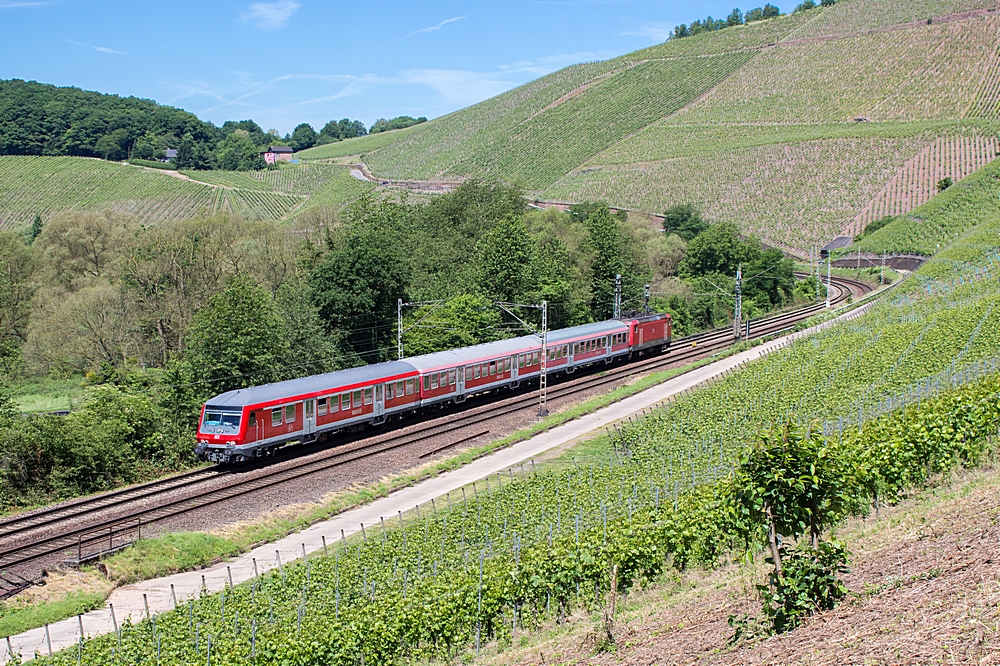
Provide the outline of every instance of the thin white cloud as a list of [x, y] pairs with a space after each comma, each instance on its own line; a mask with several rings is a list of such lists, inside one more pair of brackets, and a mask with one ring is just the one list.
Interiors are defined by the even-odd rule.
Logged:
[[506, 91], [517, 84], [498, 74], [460, 70], [438, 69], [415, 69], [401, 71], [398, 76], [400, 82], [427, 86], [436, 92], [444, 104], [451, 106], [464, 106], [473, 104]]
[[243, 20], [252, 21], [261, 29], [278, 29], [287, 24], [293, 14], [302, 6], [294, 0], [280, 0], [272, 3], [260, 2], [250, 4], [247, 12], [242, 15]]
[[591, 52], [587, 51], [568, 54], [557, 54], [549, 56], [544, 56], [531, 60], [517, 61], [508, 65], [502, 65], [498, 67], [499, 71], [510, 73], [525, 73], [537, 76], [542, 76], [573, 64], [604, 59], [613, 56], [615, 52]]
[[127, 55], [129, 53], [102, 46], [96, 46], [72, 40], [67, 39], [66, 42], [76, 45], [86, 47], [105, 54], [122, 55]]
[[446, 25], [465, 19], [468, 16], [457, 16], [442, 21], [437, 24], [412, 31], [404, 35], [391, 43], [394, 44], [408, 38], [419, 34], [437, 31]]
[[675, 25], [671, 23], [654, 22], [645, 23], [633, 30], [625, 31], [618, 34], [625, 36], [641, 36], [652, 40], [655, 42], [661, 42], [665, 41], [672, 35]]
[[45, 0], [41, 1], [23, 0], [0, 0], [0, 9], [29, 8], [54, 5], [56, 3]]

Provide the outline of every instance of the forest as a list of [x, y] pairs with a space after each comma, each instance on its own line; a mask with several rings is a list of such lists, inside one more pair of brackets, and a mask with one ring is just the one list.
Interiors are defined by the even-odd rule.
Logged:
[[[104, 489], [189, 464], [194, 421], [203, 400], [226, 390], [395, 358], [397, 302], [436, 302], [436, 309], [407, 308], [405, 326], [424, 320], [403, 339], [407, 356], [525, 334], [512, 320], [503, 318], [494, 302], [549, 303], [550, 326], [558, 328], [611, 317], [615, 275], [623, 275], [623, 308], [636, 311], [648, 307], [673, 313], [675, 335], [729, 323], [732, 313], [732, 290], [738, 265], [745, 271], [744, 311], [749, 317], [812, 295], [812, 287], [795, 287], [791, 262], [728, 224], [705, 225], [692, 207], [680, 207], [667, 217], [668, 230], [660, 232], [597, 203], [574, 206], [570, 211], [528, 209], [519, 190], [488, 182], [470, 181], [450, 193], [419, 204], [367, 195], [345, 210], [316, 209], [284, 225], [227, 215], [148, 225], [116, 212], [67, 212], [22, 233], [0, 232], [0, 360], [7, 413], [17, 412], [11, 389], [39, 378], [78, 379], [86, 385], [85, 397], [64, 417], [40, 415], [4, 420], [0, 439], [8, 444], [0, 454], [1, 508]], [[645, 284], [651, 285], [652, 303], [644, 303]]]
[[[148, 100], [12, 79], [0, 81], [0, 155], [83, 156], [118, 161], [128, 159], [163, 160], [167, 149], [178, 149], [176, 167], [192, 169], [254, 170], [266, 168], [260, 152], [271, 145], [290, 145], [296, 150], [368, 134], [362, 121], [347, 119], [331, 120], [318, 133], [308, 123], [302, 123], [283, 137], [274, 129], [265, 131], [252, 120], [227, 121], [220, 128], [185, 111]], [[422, 121], [402, 116], [391, 120], [380, 119], [373, 128], [383, 131]]]

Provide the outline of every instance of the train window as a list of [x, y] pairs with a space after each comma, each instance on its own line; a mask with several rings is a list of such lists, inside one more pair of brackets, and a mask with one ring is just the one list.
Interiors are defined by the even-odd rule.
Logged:
[[531, 365], [538, 365], [540, 362], [541, 354], [540, 356], [540, 351], [533, 352]]
[[568, 354], [568, 347], [569, 346], [565, 345], [560, 348], [561, 358], [565, 358]]
[[448, 385], [448, 375], [449, 375], [448, 371], [444, 371], [440, 373], [439, 380], [439, 385], [443, 387]]
[[290, 423], [294, 422], [296, 418], [296, 405], [289, 405], [285, 407], [285, 422]]
[[394, 383], [387, 383], [385, 386], [385, 399], [390, 400], [394, 398]]
[[[424, 379], [429, 380], [429, 390], [430, 389], [438, 389], [438, 375], [434, 374]], [[428, 388], [426, 381], [425, 382], [425, 389]]]
[[579, 353], [579, 347], [577, 343], [573, 343], [573, 352], [574, 356], [578, 355]]
[[397, 381], [395, 387], [396, 385], [395, 393], [397, 397], [403, 397], [405, 394], [405, 381]]
[[423, 378], [423, 390], [426, 391], [430, 390], [431, 386], [430, 381], [430, 376], [426, 374]]
[[490, 376], [492, 376], [496, 374], [496, 363], [495, 361], [491, 361], [490, 363], [489, 361], [489, 372]]
[[373, 389], [370, 387], [364, 389], [364, 405], [368, 405], [372, 404], [373, 400]]
[[280, 426], [282, 423], [282, 408], [279, 407], [271, 410], [271, 423], [272, 427]]
[[255, 427], [256, 425], [256, 413], [252, 412], [251, 412], [249, 417], [248, 426], [251, 427]]
[[339, 394], [334, 396], [330, 396], [328, 402], [329, 408], [328, 410], [331, 415], [339, 410], [340, 398]]
[[504, 371], [508, 373], [511, 369], [511, 357], [510, 359], [509, 357], [504, 359]]
[[477, 364], [473, 369], [474, 371], [474, 378], [478, 380], [481, 376], [481, 366]]
[[458, 371], [454, 370], [449, 371], [448, 380], [449, 385], [455, 385], [457, 381], [457, 372]]
[[352, 396], [353, 407], [362, 407], [362, 390], [354, 390]]
[[317, 415], [322, 416], [327, 414], [328, 406], [328, 399], [324, 397], [325, 398], [319, 398], [317, 402]]
[[345, 393], [340, 396], [340, 403], [341, 410], [345, 411], [349, 411], [351, 408], [351, 397], [350, 393]]
[[410, 379], [406, 380], [406, 395], [411, 395], [415, 392], [416, 382], [415, 377]]
[[518, 368], [524, 368], [525, 366], [525, 354], [522, 354], [518, 355]]

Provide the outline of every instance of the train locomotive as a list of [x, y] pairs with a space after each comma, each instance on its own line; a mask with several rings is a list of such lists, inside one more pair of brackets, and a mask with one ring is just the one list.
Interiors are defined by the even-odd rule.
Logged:
[[[195, 452], [201, 459], [220, 463], [238, 463], [270, 455], [289, 442], [310, 442], [340, 430], [380, 424], [450, 403], [461, 403], [469, 397], [538, 380], [541, 369], [542, 337], [530, 335], [489, 343], [230, 391], [211, 398], [202, 408]], [[648, 314], [593, 323], [549, 332], [547, 338], [547, 374], [572, 373], [578, 368], [600, 363], [607, 364], [666, 349], [671, 339], [671, 320], [669, 314]]]

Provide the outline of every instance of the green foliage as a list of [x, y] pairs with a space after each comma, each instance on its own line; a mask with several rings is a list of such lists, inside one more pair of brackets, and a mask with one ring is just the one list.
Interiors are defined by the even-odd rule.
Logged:
[[679, 204], [667, 210], [664, 214], [663, 225], [664, 231], [668, 234], [675, 233], [686, 241], [690, 241], [708, 228], [708, 224], [704, 221], [698, 211], [691, 204]]
[[767, 585], [757, 585], [763, 602], [763, 611], [768, 620], [770, 632], [783, 633], [795, 629], [807, 617], [819, 612], [833, 609], [846, 595], [848, 590], [837, 574], [847, 573], [848, 552], [844, 546], [837, 542], [821, 542], [816, 550], [801, 544], [793, 549], [783, 545], [781, 558], [783, 575], [779, 577], [776, 572], [772, 571]]
[[162, 170], [176, 170], [176, 165], [173, 163], [162, 162], [142, 159], [138, 158], [133, 158], [128, 161], [130, 165]]
[[321, 130], [317, 138], [317, 142], [320, 146], [327, 142], [338, 141], [365, 136], [367, 133], [364, 124], [356, 120], [353, 121], [347, 118], [336, 121], [330, 120]]
[[376, 134], [382, 132], [407, 128], [422, 123], [427, 122], [427, 118], [423, 116], [416, 118], [408, 116], [400, 116], [389, 120], [382, 118], [378, 119], [369, 130], [369, 134]]
[[475, 248], [474, 279], [477, 290], [492, 301], [517, 302], [531, 287], [534, 244], [523, 221], [518, 218], [506, 218], [500, 221], [480, 238]]
[[116, 585], [126, 585], [197, 568], [220, 558], [232, 557], [239, 553], [239, 547], [228, 539], [201, 532], [179, 532], [141, 540], [124, 550], [102, 561], [107, 568], [108, 576]]
[[307, 149], [315, 145], [320, 135], [307, 123], [302, 123], [296, 126], [288, 140], [289, 144], [296, 152]]
[[591, 311], [596, 319], [609, 319], [613, 314], [616, 276], [621, 275], [623, 309], [628, 309], [630, 303], [635, 301], [642, 292], [642, 286], [648, 277], [648, 269], [639, 258], [635, 248], [621, 221], [612, 216], [606, 205], [602, 205], [587, 216], [584, 222], [589, 232], [588, 243], [593, 256], [591, 268]]
[[234, 132], [218, 143], [215, 153], [218, 168], [233, 171], [242, 171], [259, 170], [266, 166], [257, 146], [248, 136], [239, 132]]
[[759, 244], [752, 241], [743, 241], [735, 224], [727, 222], [715, 224], [692, 240], [687, 246], [687, 257], [681, 266], [682, 274], [694, 277], [717, 274], [734, 276], [738, 267], [755, 259], [760, 255]]
[[492, 301], [481, 296], [461, 295], [450, 299], [438, 309], [431, 313], [419, 309], [411, 316], [404, 320], [404, 328], [414, 327], [406, 333], [404, 339], [406, 356], [410, 356], [465, 347], [501, 339], [503, 335], [501, 331], [502, 317]]
[[939, 180], [936, 185], [937, 192], [942, 192], [952, 186], [953, 182], [950, 177], [946, 177], [946, 178]]
[[410, 276], [409, 264], [392, 229], [376, 224], [373, 214], [359, 209], [355, 212], [360, 216], [333, 245], [308, 276], [310, 298], [330, 332], [343, 331], [352, 350], [370, 362], [389, 355], [389, 342], [393, 332], [389, 324], [395, 316], [398, 298], [405, 298]]
[[270, 294], [258, 286], [252, 278], [244, 274], [238, 274], [231, 278], [224, 291], [211, 297], [205, 307], [199, 310], [192, 321], [186, 340], [188, 359], [208, 393], [219, 393], [243, 387], [264, 384], [282, 378], [283, 366], [289, 355], [289, 341], [284, 334], [284, 323]]
[[91, 611], [102, 607], [107, 596], [101, 592], [70, 592], [60, 599], [24, 606], [18, 605], [8, 602], [5, 606], [0, 604], [0, 634], [7, 636], [15, 636], [23, 632]]

